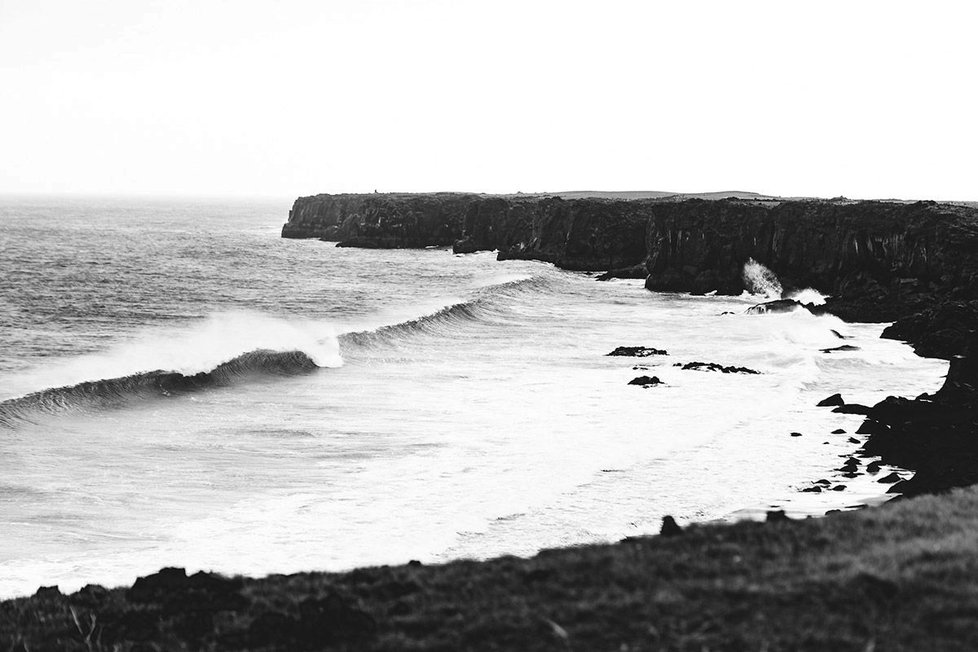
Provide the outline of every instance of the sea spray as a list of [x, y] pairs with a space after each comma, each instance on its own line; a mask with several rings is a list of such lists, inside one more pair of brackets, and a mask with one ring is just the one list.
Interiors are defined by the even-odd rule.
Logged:
[[751, 294], [764, 296], [770, 299], [782, 299], [783, 289], [781, 284], [775, 273], [754, 259], [750, 257], [743, 267], [742, 276], [746, 290]]

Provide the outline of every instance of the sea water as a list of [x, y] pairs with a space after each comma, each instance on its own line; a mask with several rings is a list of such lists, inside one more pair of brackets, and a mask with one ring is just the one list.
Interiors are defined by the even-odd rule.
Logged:
[[[836, 469], [859, 446], [848, 440], [861, 421], [814, 405], [836, 391], [852, 402], [871, 404], [890, 394], [910, 396], [939, 388], [947, 363], [916, 357], [907, 345], [879, 338], [884, 324], [852, 324], [802, 311], [757, 316], [744, 312], [764, 296], [712, 297], [649, 293], [639, 281], [597, 282], [593, 276], [530, 261], [496, 261], [493, 253], [456, 256], [448, 250], [363, 250], [279, 237], [288, 201], [0, 198], [0, 598], [31, 593], [40, 585], [126, 584], [165, 565], [252, 575], [509, 554], [530, 555], [545, 547], [609, 541], [656, 531], [665, 513], [685, 522], [727, 518], [744, 510], [783, 507], [811, 514], [863, 504], [886, 491], [870, 477], [845, 481]], [[694, 360], [753, 368], [757, 375], [686, 370], [674, 365]], [[663, 348], [669, 355], [637, 359], [605, 355], [620, 345]], [[819, 477], [847, 485], [845, 492], [800, 493]], [[627, 384], [637, 375], [656, 375], [663, 383], [646, 388]], [[857, 350], [825, 352], [846, 343]]]

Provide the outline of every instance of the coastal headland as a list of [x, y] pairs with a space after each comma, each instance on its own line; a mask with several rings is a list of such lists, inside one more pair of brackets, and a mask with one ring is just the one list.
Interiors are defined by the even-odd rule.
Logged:
[[894, 321], [883, 336], [908, 341], [920, 354], [952, 361], [945, 384], [937, 393], [912, 399], [891, 397], [872, 407], [832, 401], [833, 409], [863, 414], [864, 454], [916, 472], [893, 487], [906, 498], [876, 508], [796, 521], [772, 511], [765, 523], [698, 524], [682, 530], [667, 518], [661, 536], [630, 538], [615, 544], [543, 551], [534, 557], [358, 569], [347, 573], [312, 573], [251, 579], [165, 569], [126, 588], [87, 587], [68, 597], [53, 587], [40, 588], [35, 596], [0, 602], [0, 648], [16, 650], [322, 649], [355, 650], [971, 650], [978, 637], [978, 544], [978, 410], [978, 208], [964, 203], [785, 199], [740, 192], [694, 197], [658, 193], [495, 196], [453, 193], [321, 195], [296, 199], [282, 237], [321, 239], [355, 247], [452, 247], [457, 254], [497, 249], [499, 258], [539, 259], [566, 269], [601, 273], [600, 278], [643, 278], [649, 291], [739, 294], [746, 288], [741, 269], [751, 257], [777, 274], [787, 295], [810, 286], [831, 296], [823, 306], [809, 306], [854, 321]]

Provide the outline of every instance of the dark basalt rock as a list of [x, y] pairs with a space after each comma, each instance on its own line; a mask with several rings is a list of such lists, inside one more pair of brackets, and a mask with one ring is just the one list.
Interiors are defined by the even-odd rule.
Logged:
[[802, 435], [802, 433], [798, 432], [791, 432], [790, 435], [792, 437], [801, 437]]
[[841, 346], [820, 349], [821, 352], [826, 353], [841, 352], [856, 351], [860, 350], [859, 347], [851, 345], [839, 345]]
[[[978, 364], [978, 355], [953, 357], [944, 385], [934, 395], [923, 395], [915, 399], [889, 397], [874, 406], [861, 427], [869, 436], [864, 448], [867, 453], [879, 456], [883, 463], [913, 470], [916, 474], [902, 486], [904, 495], [937, 492], [978, 482]], [[973, 340], [972, 351], [978, 351]]]
[[882, 464], [878, 461], [874, 461], [866, 466], [866, 471], [871, 474], [877, 474], [881, 469]]
[[834, 491], [842, 491], [846, 490], [846, 486], [841, 484], [839, 484], [831, 488]]
[[683, 532], [682, 528], [677, 524], [674, 518], [670, 515], [665, 515], [662, 520], [662, 524], [660, 530], [660, 535], [666, 537], [681, 535]]
[[771, 314], [792, 312], [799, 309], [809, 310], [807, 305], [791, 299], [779, 299], [752, 306], [746, 310], [746, 314]]
[[845, 404], [834, 408], [831, 412], [846, 414], [854, 414], [867, 415], [872, 411], [870, 407], [859, 404]]
[[165, 568], [154, 574], [139, 578], [126, 593], [126, 598], [131, 602], [137, 604], [157, 604], [169, 611], [208, 611], [212, 612], [243, 609], [249, 602], [240, 593], [242, 582], [239, 578], [227, 578], [215, 574], [200, 572], [188, 577], [183, 568]]
[[817, 405], [818, 407], [833, 406], [841, 406], [845, 404], [844, 400], [840, 394], [836, 393], [820, 401]]
[[716, 363], [696, 362], [690, 362], [685, 364], [679, 363], [673, 366], [680, 366], [684, 370], [718, 371], [726, 374], [731, 373], [754, 374], [760, 374], [760, 372], [755, 370], [744, 367], [730, 366], [724, 366]]
[[791, 520], [786, 514], [784, 510], [771, 510], [766, 512], [766, 522], [771, 523], [786, 522]]
[[834, 430], [833, 430], [831, 434], [845, 434], [847, 431], [845, 429], [839, 428]]
[[802, 492], [811, 493], [822, 493], [822, 488], [817, 485], [813, 485], [815, 486], [808, 487], [801, 489]]
[[636, 347], [623, 346], [619, 346], [611, 352], [605, 355], [608, 356], [638, 357], [647, 357], [655, 355], [662, 356], [668, 355], [667, 351], [650, 347], [634, 346]]
[[878, 479], [877, 482], [882, 483], [888, 484], [898, 482], [904, 479], [900, 475], [892, 471], [891, 473], [883, 477]]
[[636, 385], [644, 387], [649, 387], [661, 384], [662, 381], [656, 376], [640, 376], [628, 382], [629, 385]]
[[919, 356], [950, 359], [955, 355], [965, 352], [978, 331], [978, 299], [968, 301], [947, 301], [900, 319], [883, 331], [882, 338], [902, 340], [911, 344]]

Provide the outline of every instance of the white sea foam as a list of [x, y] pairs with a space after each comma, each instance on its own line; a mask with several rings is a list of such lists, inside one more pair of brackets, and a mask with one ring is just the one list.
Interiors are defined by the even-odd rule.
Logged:
[[749, 258], [743, 267], [742, 275], [745, 286], [749, 293], [763, 296], [769, 299], [782, 299], [783, 290], [780, 282], [776, 274], [753, 258]]

